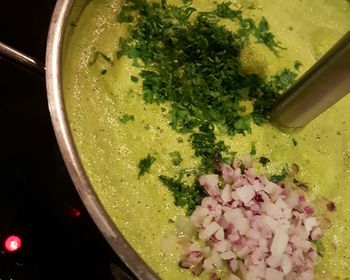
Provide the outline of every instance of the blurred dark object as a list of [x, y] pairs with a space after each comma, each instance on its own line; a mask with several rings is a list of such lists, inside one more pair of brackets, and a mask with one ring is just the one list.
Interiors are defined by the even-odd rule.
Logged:
[[[116, 274], [115, 270], [126, 269], [104, 239], [84, 208], [67, 172], [58, 149], [51, 124], [47, 103], [45, 85], [43, 81], [5, 61], [0, 58], [0, 82], [1, 104], [0, 115], [1, 119], [0, 156], [0, 280], [62, 279], [130, 279], [129, 272]], [[46, 37], [55, 1], [50, 0], [24, 1], [4, 1], [0, 10], [0, 40], [9, 45], [41, 61], [45, 60]], [[17, 251], [9, 252], [5, 249], [5, 239], [11, 235], [21, 238], [22, 245]]]

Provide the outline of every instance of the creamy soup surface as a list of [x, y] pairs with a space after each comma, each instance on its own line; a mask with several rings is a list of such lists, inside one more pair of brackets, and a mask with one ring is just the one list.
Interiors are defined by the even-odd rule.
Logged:
[[[129, 76], [138, 75], [139, 69], [134, 67], [127, 57], [116, 58], [119, 38], [127, 36], [126, 26], [115, 21], [122, 2], [115, 0], [94, 0], [89, 3], [78, 22], [74, 23], [64, 62], [64, 97], [71, 129], [81, 158], [90, 179], [101, 201], [117, 226], [129, 242], [148, 264], [164, 279], [194, 279], [189, 271], [179, 269], [178, 264], [180, 249], [176, 242], [176, 226], [168, 221], [185, 214], [183, 209], [175, 206], [172, 195], [157, 177], [163, 174], [173, 175], [181, 169], [198, 167], [199, 162], [184, 134], [179, 134], [170, 127], [167, 112], [161, 109], [167, 105], [145, 104], [143, 100], [141, 82], [133, 83]], [[324, 233], [322, 240], [325, 250], [316, 267], [316, 279], [350, 279], [350, 205], [350, 94], [304, 128], [294, 132], [283, 132], [268, 124], [261, 126], [253, 125], [251, 135], [222, 136], [225, 142], [241, 156], [250, 153], [252, 142], [256, 147], [255, 161], [261, 156], [268, 157], [272, 161], [265, 167], [255, 164], [259, 172], [269, 175], [277, 173], [286, 164], [297, 163], [300, 168], [299, 179], [308, 184], [309, 189], [307, 197], [315, 206], [317, 214], [331, 221], [331, 225]], [[272, 32], [284, 48], [278, 57], [261, 44], [250, 44], [242, 53], [241, 60], [245, 70], [266, 78], [292, 66], [297, 59], [302, 63], [299, 76], [319, 59], [326, 51], [350, 29], [350, 3], [344, 0], [287, 0], [283, 1], [259, 0], [236, 0], [237, 4], [242, 6], [244, 15], [258, 20], [263, 16], [268, 20]], [[150, 153], [155, 155], [156, 159], [149, 172], [139, 179], [138, 161]], [[200, 11], [212, 10], [215, 4], [208, 0], [193, 0], [193, 6]], [[112, 66], [102, 59], [92, 65], [88, 65], [96, 51], [104, 53], [114, 61]], [[173, 167], [169, 153], [179, 151], [183, 159], [181, 165]], [[337, 211], [325, 212], [325, 201], [334, 201]], [[124, 123], [120, 120], [126, 114], [133, 115], [135, 120]]]

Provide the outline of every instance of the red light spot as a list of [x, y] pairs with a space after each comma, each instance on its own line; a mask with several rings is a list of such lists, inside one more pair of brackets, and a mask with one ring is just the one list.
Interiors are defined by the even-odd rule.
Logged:
[[4, 244], [5, 248], [8, 252], [14, 252], [18, 250], [22, 247], [22, 242], [20, 237], [14, 235], [10, 235], [12, 236], [7, 237]]
[[80, 210], [73, 207], [69, 207], [72, 217], [76, 218], [80, 217], [81, 213], [81, 212]]

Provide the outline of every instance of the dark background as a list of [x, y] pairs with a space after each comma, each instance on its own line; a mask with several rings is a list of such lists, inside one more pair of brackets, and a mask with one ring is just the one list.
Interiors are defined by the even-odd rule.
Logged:
[[[0, 143], [0, 280], [38, 279], [130, 279], [119, 268], [126, 269], [108, 245], [88, 215], [77, 194], [64, 165], [55, 139], [48, 110], [45, 86], [44, 81], [0, 58], [0, 96], [1, 100], [0, 117], [1, 122]], [[55, 4], [54, 0], [16, 1], [1, 1], [0, 16], [0, 41], [42, 61], [45, 57], [46, 39], [51, 16]], [[4, 248], [4, 241], [7, 235], [15, 234], [22, 237], [23, 247], [15, 253], [8, 253]]]

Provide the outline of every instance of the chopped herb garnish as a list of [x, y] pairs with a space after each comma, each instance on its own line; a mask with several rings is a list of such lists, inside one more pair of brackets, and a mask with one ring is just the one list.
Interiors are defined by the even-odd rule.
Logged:
[[202, 200], [206, 195], [204, 188], [197, 183], [199, 182], [195, 182], [192, 186], [188, 185], [182, 181], [181, 176], [177, 178], [173, 178], [165, 176], [160, 176], [159, 178], [161, 181], [172, 193], [175, 201], [174, 202], [176, 206], [180, 206], [185, 208], [188, 215], [192, 213], [197, 205], [199, 205]]
[[244, 174], [244, 173], [246, 169], [246, 168], [242, 162], [239, 167], [241, 171], [242, 174]]
[[169, 154], [171, 158], [172, 164], [176, 166], [180, 165], [182, 161], [182, 159], [181, 154], [177, 151], [176, 151], [169, 153]]
[[262, 17], [258, 25], [256, 25], [255, 21], [251, 18], [243, 18], [241, 10], [234, 10], [230, 8], [232, 2], [229, 1], [218, 4], [216, 10], [209, 12], [205, 12], [200, 14], [213, 18], [217, 17], [222, 18], [226, 18], [231, 20], [240, 24], [240, 29], [236, 32], [239, 36], [237, 39], [241, 40], [245, 45], [250, 35], [254, 36], [257, 40], [258, 43], [262, 43], [266, 45], [269, 49], [277, 55], [278, 53], [277, 49], [283, 49], [280, 45], [280, 43], [276, 41], [274, 35], [268, 30], [270, 29], [269, 24], [266, 18]]
[[108, 63], [108, 64], [113, 65], [113, 63], [112, 59], [111, 59], [106, 55], [101, 52], [97, 51], [93, 54], [93, 57], [91, 61], [89, 63], [90, 66], [96, 63], [98, 59], [101, 59]]
[[270, 81], [267, 86], [272, 92], [276, 92], [281, 94], [287, 90], [291, 84], [293, 84], [297, 75], [295, 72], [289, 69], [283, 69], [281, 73], [272, 77]]
[[139, 177], [143, 176], [146, 172], [148, 173], [152, 164], [155, 162], [156, 158], [148, 154], [146, 158], [140, 160], [138, 167], [139, 167]]
[[134, 121], [135, 119], [133, 115], [125, 114], [124, 113], [123, 117], [119, 118], [120, 121], [125, 124], [129, 121]]
[[292, 138], [293, 145], [296, 146], [298, 145], [298, 143], [296, 139], [294, 138]]
[[131, 77], [131, 81], [136, 83], [137, 81], [138, 83], [139, 78], [135, 76], [132, 75]]
[[[131, 59], [133, 66], [141, 68], [139, 76], [142, 80], [143, 99], [146, 104], [154, 103], [160, 105], [167, 103], [171, 128], [179, 132], [189, 134], [189, 140], [196, 156], [201, 157], [201, 168], [198, 172], [214, 172], [218, 162], [229, 162], [232, 153], [227, 145], [216, 137], [217, 131], [224, 132], [230, 135], [250, 133], [252, 121], [260, 125], [268, 120], [269, 109], [274, 102], [294, 81], [296, 75], [292, 70], [286, 69], [266, 81], [258, 75], [244, 72], [240, 59], [242, 50], [252, 41], [263, 44], [277, 55], [283, 48], [271, 32], [267, 19], [263, 17], [257, 22], [253, 19], [244, 17], [241, 10], [231, 8], [231, 2], [218, 3], [211, 12], [199, 12], [191, 6], [191, 0], [183, 0], [184, 6], [169, 5], [166, 0], [158, 2], [143, 0], [126, 0], [117, 18], [119, 22], [128, 23], [129, 36], [120, 39], [117, 59], [126, 56]], [[187, 189], [181, 181], [163, 176], [162, 182], [171, 189], [183, 190], [185, 198], [181, 197], [179, 193], [173, 191], [177, 205], [184, 204], [190, 205], [189, 200], [200, 202], [187, 194]], [[228, 19], [238, 24], [238, 29], [235, 33], [219, 23], [220, 19]], [[250, 112], [245, 109], [243, 103], [250, 103], [254, 109]]]
[[[240, 10], [234, 10], [230, 8], [231, 2], [218, 4], [213, 12], [198, 12], [193, 20], [188, 19], [196, 9], [189, 6], [178, 7], [169, 4], [164, 0], [161, 4], [142, 0], [126, 0], [123, 10], [127, 10], [134, 15], [134, 20], [129, 27], [130, 37], [121, 39], [119, 45], [120, 49], [117, 54], [118, 58], [125, 55], [133, 60], [133, 65], [144, 68], [140, 73], [143, 83], [143, 96], [146, 103], [162, 103], [168, 101], [172, 105], [169, 112], [172, 128], [182, 132], [192, 132], [204, 123], [218, 124], [226, 129], [229, 134], [250, 132], [250, 124], [252, 120], [260, 124], [267, 119], [268, 110], [277, 97], [293, 82], [294, 72], [286, 69], [280, 74], [273, 77], [271, 81], [266, 83], [257, 75], [243, 72], [240, 59], [241, 51], [247, 43], [250, 35], [255, 36], [258, 42], [263, 43], [272, 50], [281, 48], [269, 31], [269, 23], [264, 17], [257, 25], [252, 18], [244, 18]], [[235, 33], [218, 24], [218, 18], [226, 18], [240, 23], [240, 29]], [[241, 101], [250, 101], [256, 107], [251, 115], [242, 113]]]
[[251, 144], [251, 148], [250, 155], [252, 156], [256, 155], [256, 148], [255, 143], [253, 143]]
[[270, 32], [269, 31], [269, 24], [267, 20], [263, 17], [262, 18], [259, 23], [258, 28], [255, 29], [254, 35], [257, 39], [259, 43], [263, 43], [264, 44], [272, 51], [277, 55], [278, 53], [276, 48], [278, 48], [282, 49], [279, 42], [276, 42], [275, 39], [274, 35]]
[[288, 173], [288, 169], [287, 166], [284, 166], [280, 174], [274, 175], [271, 176], [270, 180], [275, 183], [277, 183], [283, 181], [287, 176], [289, 172]]
[[207, 123], [199, 127], [199, 131], [195, 133], [192, 133], [190, 137], [190, 141], [195, 152], [195, 155], [201, 157], [201, 168], [203, 172], [211, 172], [215, 171], [215, 167], [218, 162], [222, 161], [223, 155], [225, 153], [230, 153], [229, 147], [225, 145], [223, 141], [216, 141], [216, 137], [214, 131], [214, 127]]
[[264, 166], [266, 166], [268, 162], [269, 164], [270, 160], [270, 159], [266, 157], [263, 156], [259, 158], [259, 162]]
[[303, 64], [299, 61], [297, 59], [294, 63], [294, 69], [296, 70], [300, 70], [300, 69], [302, 65]]
[[321, 241], [320, 240], [316, 240], [312, 243], [314, 243], [316, 247], [316, 250], [319, 256], [322, 257], [323, 257], [325, 251], [325, 247]]
[[132, 22], [134, 18], [130, 13], [131, 9], [126, 4], [123, 9], [121, 11], [117, 16], [117, 21], [120, 23], [130, 23]]

